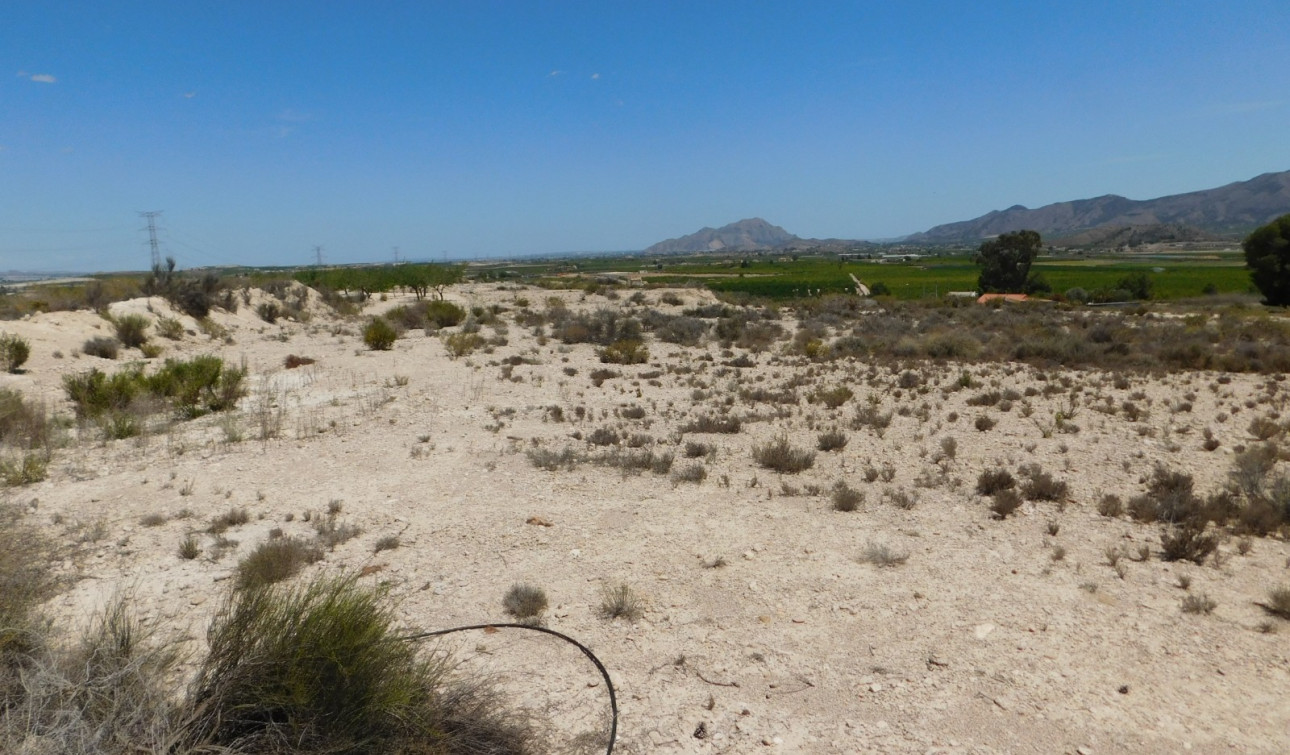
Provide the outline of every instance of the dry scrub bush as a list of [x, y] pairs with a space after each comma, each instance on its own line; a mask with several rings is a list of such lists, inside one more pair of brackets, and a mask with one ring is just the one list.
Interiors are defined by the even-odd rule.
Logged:
[[1181, 610], [1185, 613], [1192, 614], [1207, 615], [1211, 614], [1218, 604], [1207, 595], [1203, 594], [1190, 594], [1184, 597], [1181, 603]]
[[728, 416], [721, 416], [701, 415], [681, 426], [679, 432], [684, 433], [736, 434], [740, 432], [743, 423], [738, 417]]
[[856, 512], [864, 502], [865, 496], [863, 492], [852, 488], [840, 479], [834, 484], [831, 494], [831, 502], [834, 510], [844, 512]]
[[1161, 558], [1165, 561], [1189, 560], [1199, 565], [1218, 548], [1218, 538], [1216, 534], [1205, 532], [1204, 523], [1187, 522], [1177, 526], [1164, 528], [1161, 534], [1162, 553]]
[[600, 350], [597, 355], [602, 363], [631, 365], [646, 363], [649, 359], [649, 351], [639, 339], [621, 339]]
[[702, 483], [708, 476], [707, 470], [703, 464], [695, 461], [694, 463], [683, 466], [672, 474], [671, 479], [674, 484], [685, 483]]
[[908, 551], [898, 551], [885, 544], [869, 542], [859, 560], [863, 563], [868, 563], [880, 567], [894, 567], [902, 565], [907, 561], [910, 555]]
[[824, 452], [835, 451], [840, 451], [848, 444], [848, 438], [845, 432], [838, 428], [832, 428], [819, 434], [817, 438], [817, 449]]
[[237, 567], [235, 584], [238, 589], [247, 589], [263, 587], [291, 578], [305, 566], [321, 560], [323, 556], [322, 550], [315, 545], [294, 537], [271, 539], [262, 543], [254, 550], [240, 561]]
[[1290, 620], [1290, 586], [1280, 586], [1269, 590], [1267, 602], [1261, 606], [1269, 613], [1283, 619]]
[[1015, 488], [1016, 482], [1012, 474], [1006, 469], [998, 468], [991, 470], [986, 470], [981, 473], [976, 484], [976, 492], [981, 495], [992, 495], [1001, 490], [1009, 490]]
[[548, 600], [546, 594], [541, 588], [527, 584], [514, 584], [507, 592], [503, 599], [503, 607], [507, 614], [521, 620], [529, 620], [538, 618], [548, 607]]
[[1023, 499], [1015, 490], [1008, 488], [997, 490], [993, 493], [989, 507], [994, 518], [1002, 520], [1012, 514], [1021, 506]]
[[1021, 487], [1021, 493], [1027, 501], [1063, 501], [1067, 498], [1069, 490], [1066, 482], [1057, 480], [1050, 474], [1044, 471], [1035, 464], [1025, 465], [1020, 471], [1027, 478]]
[[99, 336], [86, 340], [83, 344], [81, 350], [85, 355], [114, 360], [118, 358], [119, 354], [120, 343], [115, 338]]
[[[180, 657], [175, 640], [158, 640], [130, 613], [127, 602], [119, 597], [92, 619], [90, 626], [68, 644], [45, 637], [17, 662], [22, 673], [11, 681], [0, 707], [0, 752], [109, 753], [113, 755], [168, 751], [182, 720], [181, 708], [168, 684]], [[12, 657], [6, 657], [0, 675], [13, 673]], [[52, 630], [46, 623], [40, 631], [48, 633]]]
[[568, 447], [557, 451], [550, 449], [538, 447], [529, 449], [525, 454], [533, 466], [546, 471], [558, 471], [562, 469], [572, 470], [579, 460], [577, 453]]
[[598, 610], [601, 617], [610, 620], [618, 618], [623, 618], [629, 621], [635, 621], [643, 615], [643, 603], [639, 595], [625, 582], [612, 585], [606, 585], [603, 590], [601, 602]]
[[789, 443], [787, 436], [782, 435], [765, 444], [754, 446], [752, 453], [754, 459], [761, 467], [786, 474], [796, 474], [812, 467], [814, 462], [814, 453], [809, 451], [795, 448]]

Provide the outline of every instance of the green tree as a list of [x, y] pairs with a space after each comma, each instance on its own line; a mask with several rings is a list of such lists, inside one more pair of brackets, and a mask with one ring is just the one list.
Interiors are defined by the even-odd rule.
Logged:
[[1250, 270], [1252, 282], [1264, 296], [1266, 304], [1277, 306], [1290, 305], [1290, 214], [1286, 214], [1255, 230], [1243, 241], [1243, 247], [1247, 266]]
[[419, 301], [424, 299], [430, 290], [434, 290], [437, 299], [442, 300], [444, 289], [449, 285], [460, 282], [464, 274], [464, 265], [423, 264], [409, 264], [395, 268], [395, 273], [398, 284], [411, 290]]
[[1128, 291], [1134, 300], [1144, 300], [1151, 299], [1153, 294], [1154, 282], [1146, 273], [1141, 271], [1126, 275], [1117, 282], [1115, 288]]
[[1032, 230], [1023, 230], [1003, 234], [980, 245], [975, 261], [981, 268], [977, 286], [981, 292], [997, 292], [1014, 293], [1026, 291], [1031, 280], [1030, 269], [1042, 246], [1041, 234]]

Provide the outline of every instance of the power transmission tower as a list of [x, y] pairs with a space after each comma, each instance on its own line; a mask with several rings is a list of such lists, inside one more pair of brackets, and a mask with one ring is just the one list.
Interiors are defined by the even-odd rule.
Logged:
[[399, 264], [399, 246], [394, 246], [393, 248], [394, 264], [397, 265]]
[[323, 259], [322, 254], [323, 247], [319, 245], [314, 245], [314, 249], [316, 257], [316, 266], [321, 267], [323, 263]]
[[161, 264], [161, 260], [157, 235], [156, 218], [160, 215], [162, 211], [146, 211], [138, 213], [147, 220], [147, 229], [149, 233], [149, 239], [151, 255], [151, 264], [150, 269], [159, 269]]

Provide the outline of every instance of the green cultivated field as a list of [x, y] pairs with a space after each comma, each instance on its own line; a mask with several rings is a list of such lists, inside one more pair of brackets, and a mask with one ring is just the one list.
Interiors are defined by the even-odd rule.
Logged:
[[[805, 258], [795, 261], [752, 257], [744, 265], [737, 258], [725, 257], [643, 259], [636, 257], [603, 258], [577, 261], [576, 273], [589, 276], [608, 271], [643, 273], [650, 284], [701, 284], [715, 291], [781, 299], [824, 293], [853, 292], [852, 274], [870, 287], [879, 282], [886, 284], [897, 299], [914, 299], [940, 296], [950, 291], [975, 291], [979, 269], [968, 256], [930, 258], [911, 262], [846, 261], [824, 258]], [[1165, 300], [1198, 297], [1210, 283], [1222, 294], [1250, 292], [1250, 278], [1239, 253], [1215, 253], [1185, 257], [1152, 259], [1107, 257], [1039, 259], [1033, 268], [1047, 279], [1057, 295], [1077, 286], [1088, 291], [1113, 288], [1127, 274], [1145, 272], [1154, 283], [1154, 298]], [[558, 270], [554, 264], [523, 272], [545, 274], [576, 272], [568, 263]]]

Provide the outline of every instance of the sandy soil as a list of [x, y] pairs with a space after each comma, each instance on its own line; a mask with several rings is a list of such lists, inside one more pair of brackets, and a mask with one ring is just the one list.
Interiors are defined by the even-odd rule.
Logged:
[[[1158, 528], [1096, 514], [1102, 494], [1137, 495], [1158, 463], [1191, 473], [1202, 494], [1222, 485], [1252, 417], [1267, 413], [1265, 377], [1198, 374], [1132, 378], [1124, 389], [1099, 373], [1046, 373], [1011, 364], [969, 367], [981, 387], [948, 392], [963, 367], [919, 365], [920, 388], [897, 390], [897, 369], [854, 362], [818, 363], [757, 353], [755, 368], [723, 368], [719, 346], [686, 348], [650, 340], [651, 360], [595, 387], [588, 373], [600, 367], [594, 345], [539, 344], [531, 330], [509, 323], [503, 346], [453, 361], [438, 337], [411, 331], [388, 352], [369, 352], [357, 336], [361, 321], [336, 319], [315, 303], [310, 322], [262, 323], [251, 302], [235, 314], [215, 313], [230, 339], [212, 340], [187, 319], [183, 341], [160, 341], [167, 356], [215, 353], [249, 365], [251, 392], [234, 414], [157, 427], [141, 438], [104, 443], [91, 427], [55, 455], [46, 481], [1, 492], [70, 546], [61, 570], [72, 582], [48, 609], [73, 628], [115, 594], [129, 593], [148, 620], [200, 642], [238, 560], [274, 529], [312, 537], [312, 519], [340, 500], [342, 520], [363, 530], [305, 573], [366, 568], [365, 580], [388, 586], [410, 630], [505, 620], [501, 597], [517, 581], [540, 586], [551, 599], [545, 624], [588, 644], [611, 671], [621, 710], [618, 752], [833, 752], [1074, 753], [1286, 752], [1290, 743], [1290, 625], [1270, 618], [1257, 605], [1275, 585], [1290, 583], [1290, 545], [1276, 538], [1258, 539], [1244, 556], [1230, 537], [1206, 566], [1160, 561]], [[434, 648], [453, 652], [464, 673], [488, 675], [556, 730], [553, 752], [581, 751], [607, 721], [605, 686], [576, 649], [537, 634], [505, 630], [454, 635]], [[0, 380], [66, 415], [61, 376], [112, 362], [75, 354], [84, 339], [111, 331], [95, 313], [62, 311], [0, 326], [31, 340], [27, 372]], [[675, 453], [674, 471], [703, 462], [708, 477], [696, 484], [585, 463], [567, 471], [541, 471], [525, 455], [533, 447], [598, 452], [584, 438], [601, 426], [650, 436], [648, 448]], [[982, 469], [1036, 463], [1071, 486], [1068, 503], [1026, 503], [1015, 516], [997, 522], [973, 487]], [[848, 424], [869, 397], [894, 418], [884, 433], [851, 428], [843, 451], [817, 453], [811, 470], [784, 477], [756, 466], [751, 447], [784, 432], [797, 447], [812, 448], [821, 429]], [[448, 292], [463, 305], [514, 307], [519, 296], [541, 309], [549, 296], [562, 296], [572, 308], [627, 305], [579, 293], [469, 285]], [[213, 536], [201, 534], [203, 557], [181, 561], [178, 542], [233, 506], [247, 508], [252, 521], [226, 534], [240, 545], [216, 560]], [[728, 401], [737, 415], [760, 414], [737, 435], [680, 435], [679, 425]], [[646, 611], [635, 623], [598, 616], [603, 588], [621, 582], [641, 595]], [[784, 408], [740, 401], [738, 387], [778, 388], [796, 378], [802, 403]], [[981, 390], [1062, 388], [1016, 401], [1010, 411], [966, 405]], [[1074, 433], [1042, 433], [1073, 387], [1082, 389]], [[866, 494], [858, 512], [834, 512], [827, 492], [840, 479]], [[848, 385], [856, 395], [836, 410], [804, 400], [814, 389]], [[905, 564], [883, 569], [860, 558], [871, 544], [909, 554]], [[1107, 397], [1149, 410], [1138, 422], [1090, 408]], [[1146, 562], [1125, 558], [1123, 578], [1106, 561], [1108, 546], [1154, 552]], [[1187, 593], [1209, 595], [1218, 605], [1209, 616], [1179, 610]], [[155, 298], [114, 304], [113, 311], [172, 312]], [[689, 440], [715, 445], [713, 459], [685, 459]], [[909, 510], [893, 506], [884, 490], [917, 496]], [[891, 466], [892, 480], [864, 481], [867, 467]], [[313, 357], [314, 365], [284, 370], [287, 354]], [[375, 541], [392, 534], [402, 547], [374, 553]], [[1208, 426], [1221, 445], [1207, 453], [1200, 434]], [[501, 360], [516, 355], [536, 363], [512, 365], [506, 379]], [[987, 433], [973, 427], [983, 413], [998, 421]], [[646, 409], [642, 420], [616, 416], [635, 405]], [[956, 439], [954, 458], [944, 458], [944, 437]], [[707, 294], [678, 291], [688, 307]], [[159, 527], [141, 524], [152, 513], [168, 517]]]

